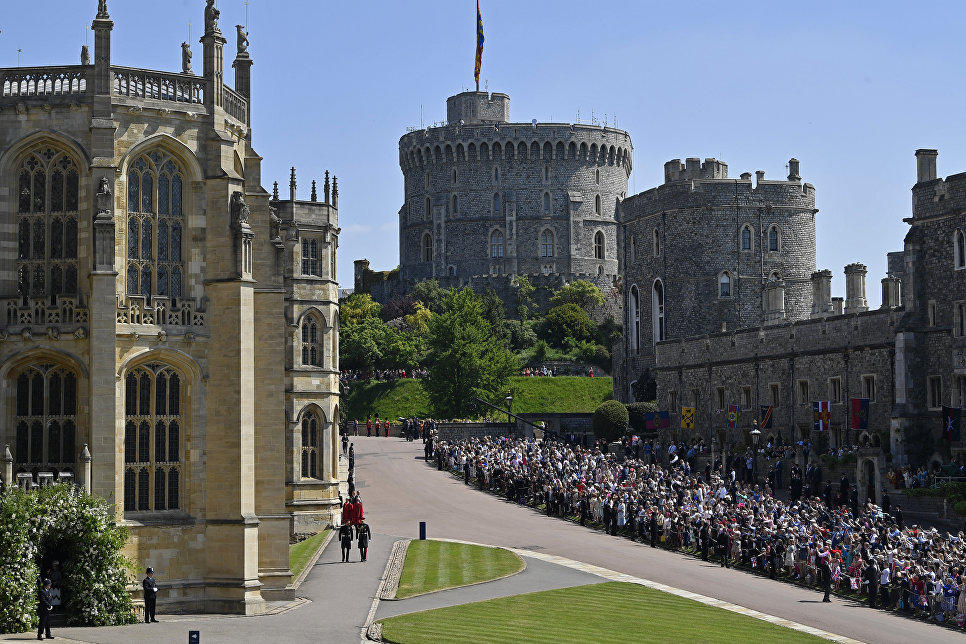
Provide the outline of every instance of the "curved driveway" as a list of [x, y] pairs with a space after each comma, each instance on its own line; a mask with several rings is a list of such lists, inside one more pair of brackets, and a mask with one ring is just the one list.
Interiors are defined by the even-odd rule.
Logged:
[[623, 538], [613, 537], [515, 505], [465, 486], [462, 482], [423, 463], [421, 442], [410, 443], [394, 438], [355, 438], [351, 439], [355, 446], [357, 481], [368, 521], [378, 533], [418, 537], [418, 521], [427, 521], [429, 536], [529, 549], [581, 561], [716, 598], [865, 642], [886, 643], [964, 642], [963, 635], [941, 627], [872, 610], [853, 601], [834, 598], [832, 604], [822, 604], [820, 593], [710, 564], [683, 555], [649, 547]]

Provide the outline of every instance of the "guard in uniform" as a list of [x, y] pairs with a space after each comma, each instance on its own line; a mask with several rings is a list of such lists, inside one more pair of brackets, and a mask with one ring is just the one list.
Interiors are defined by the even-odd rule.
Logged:
[[371, 538], [371, 532], [369, 526], [362, 517], [357, 527], [358, 539], [358, 546], [360, 551], [362, 563], [366, 561], [369, 542]]
[[344, 523], [339, 527], [339, 537], [342, 554], [342, 562], [349, 562], [349, 557], [353, 538], [351, 525]]
[[37, 610], [39, 621], [37, 640], [43, 640], [46, 635], [46, 639], [53, 639], [50, 629], [50, 617], [53, 607], [51, 593], [51, 580], [45, 578], [37, 594]]
[[145, 623], [157, 623], [156, 614], [156, 604], [158, 588], [156, 579], [154, 577], [154, 569], [149, 566], [146, 570], [146, 576], [142, 583], [145, 608]]

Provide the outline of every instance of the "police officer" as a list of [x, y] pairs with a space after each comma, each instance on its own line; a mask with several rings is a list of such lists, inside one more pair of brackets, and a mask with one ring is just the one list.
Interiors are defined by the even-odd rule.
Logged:
[[51, 579], [45, 578], [42, 583], [42, 587], [38, 590], [37, 597], [37, 609], [39, 620], [37, 640], [43, 640], [46, 635], [46, 639], [53, 639], [50, 629], [50, 615], [53, 608], [51, 593]]
[[145, 608], [145, 623], [157, 623], [156, 614], [156, 603], [158, 588], [156, 580], [154, 577], [154, 569], [149, 566], [146, 570], [146, 576], [142, 583]]

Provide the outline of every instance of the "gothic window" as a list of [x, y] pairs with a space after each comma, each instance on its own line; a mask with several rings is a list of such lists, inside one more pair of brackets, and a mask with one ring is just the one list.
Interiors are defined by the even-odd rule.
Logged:
[[433, 261], [433, 240], [431, 234], [427, 232], [422, 237], [421, 251], [422, 261], [427, 263]]
[[743, 251], [750, 251], [753, 249], [752, 240], [752, 231], [750, 227], [746, 225], [741, 228], [740, 239], [740, 249]]
[[454, 168], [452, 171], [451, 181], [453, 185], [456, 185], [457, 181], [457, 170]]
[[549, 213], [551, 209], [551, 201], [549, 192], [545, 192], [543, 196], [543, 211]]
[[302, 440], [301, 455], [301, 478], [320, 478], [319, 465], [321, 458], [322, 423], [318, 415], [314, 412], [308, 412], [303, 415], [301, 423], [301, 436]]
[[322, 277], [322, 267], [323, 263], [320, 258], [322, 244], [318, 239], [303, 238], [301, 243], [302, 273], [304, 275]]
[[35, 149], [20, 162], [18, 173], [17, 258], [18, 294], [22, 299], [42, 298], [55, 305], [58, 297], [76, 297], [78, 290], [78, 237], [79, 175], [76, 163], [65, 152], [49, 147]]
[[431, 218], [431, 200], [428, 196], [425, 201], [425, 219], [428, 220]]
[[550, 179], [550, 169], [549, 165], [545, 166], [544, 167], [544, 181], [549, 183]]
[[778, 252], [780, 248], [780, 233], [777, 226], [773, 226], [769, 228], [768, 235], [768, 252]]
[[182, 453], [181, 440], [185, 425], [181, 377], [169, 366], [153, 363], [140, 366], [128, 372], [125, 378], [125, 444], [124, 511], [153, 511], [174, 510], [181, 507], [180, 499], [182, 467]]
[[317, 316], [313, 315], [306, 315], [301, 324], [301, 354], [303, 366], [316, 366], [321, 367], [323, 364], [324, 353], [322, 339], [323, 324]]
[[493, 174], [494, 182], [499, 182], [500, 180], [500, 173], [498, 165], [497, 167], [494, 167], [494, 172]]
[[543, 258], [550, 258], [554, 257], [554, 233], [550, 230], [545, 230], [541, 233], [540, 242], [540, 256]]
[[500, 259], [504, 257], [504, 236], [501, 230], [495, 230], [491, 233], [490, 240], [490, 257], [496, 259]]
[[630, 298], [631, 332], [631, 348], [635, 353], [639, 353], [640, 349], [640, 300], [639, 291], [636, 285], [632, 285], [630, 293]]
[[15, 443], [15, 462], [19, 465], [40, 465], [55, 470], [73, 470], [76, 459], [77, 380], [74, 372], [55, 364], [45, 363], [26, 367], [16, 377], [16, 399], [14, 424], [16, 428]]
[[495, 215], [499, 216], [501, 213], [501, 201], [499, 193], [495, 193], [493, 196], [493, 210]]
[[596, 195], [595, 198], [595, 214], [599, 216], [600, 214], [601, 216], [601, 199], [600, 195]]
[[725, 271], [720, 274], [718, 278], [718, 297], [723, 299], [732, 297], [732, 278], [729, 272]]
[[966, 235], [961, 229], [957, 229], [954, 234], [954, 265], [956, 269], [962, 269], [966, 268]]
[[451, 202], [452, 206], [452, 214], [457, 214], [459, 209], [458, 207], [459, 205], [458, 196], [453, 194]]
[[155, 150], [137, 158], [128, 171], [128, 189], [127, 208], [128, 212], [127, 293], [148, 298], [156, 296], [178, 299], [183, 296], [183, 236], [186, 226], [184, 207], [184, 188], [185, 174], [174, 160], [160, 151]]
[[605, 242], [604, 235], [602, 231], [598, 231], [595, 235], [594, 240], [594, 249], [595, 259], [605, 259]]
[[600, 183], [600, 171], [598, 168], [595, 172], [595, 182], [598, 186]]
[[653, 343], [665, 340], [665, 300], [662, 280], [655, 280], [652, 290], [652, 323]]
[[428, 190], [430, 189], [430, 173], [426, 171], [425, 176], [425, 189]]

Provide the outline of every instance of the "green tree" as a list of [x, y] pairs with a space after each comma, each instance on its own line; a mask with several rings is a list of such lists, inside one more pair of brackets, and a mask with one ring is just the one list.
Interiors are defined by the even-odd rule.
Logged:
[[572, 345], [591, 338], [597, 328], [585, 310], [575, 303], [568, 303], [553, 308], [547, 314], [542, 325], [543, 335], [550, 344], [559, 348], [566, 348], [568, 344]]
[[598, 438], [610, 442], [620, 439], [626, 432], [629, 425], [629, 417], [627, 408], [617, 400], [609, 400], [604, 402], [595, 410], [592, 421], [594, 434]]
[[424, 351], [424, 336], [412, 331], [395, 329], [388, 327], [382, 338], [383, 367], [394, 369], [413, 369], [419, 365]]
[[340, 329], [339, 345], [341, 366], [346, 369], [367, 371], [381, 365], [384, 357], [383, 352], [385, 347], [386, 325], [379, 317], [369, 317], [347, 324], [343, 324]]
[[366, 293], [359, 293], [350, 295], [340, 302], [340, 327], [345, 327], [362, 321], [369, 318], [378, 318], [381, 313], [382, 306], [373, 300], [370, 294]]
[[527, 276], [522, 275], [515, 278], [517, 305], [517, 311], [522, 325], [527, 319], [534, 306], [533, 299], [534, 287]]
[[554, 293], [550, 300], [551, 304], [555, 306], [559, 306], [569, 304], [574, 304], [586, 311], [588, 311], [604, 304], [605, 300], [604, 296], [601, 290], [591, 282], [586, 280], [576, 280], [567, 284]]
[[469, 416], [474, 408], [474, 397], [494, 401], [505, 391], [510, 378], [517, 370], [516, 360], [503, 339], [497, 336], [485, 315], [483, 305], [469, 288], [448, 290], [442, 302], [442, 311], [429, 321], [428, 353], [429, 375], [426, 385], [435, 413], [440, 417], [460, 418]]
[[440, 312], [445, 295], [445, 291], [435, 279], [430, 279], [417, 283], [410, 294], [410, 297], [420, 303], [434, 313]]

